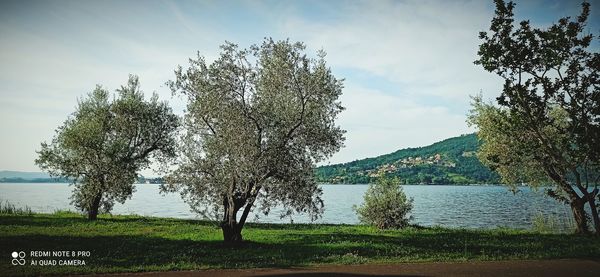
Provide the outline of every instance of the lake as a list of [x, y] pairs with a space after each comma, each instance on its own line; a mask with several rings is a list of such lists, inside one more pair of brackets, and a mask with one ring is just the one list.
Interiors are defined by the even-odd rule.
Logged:
[[[569, 207], [542, 195], [541, 191], [534, 191], [526, 187], [521, 188], [515, 195], [503, 186], [463, 186], [413, 185], [404, 187], [405, 193], [414, 199], [413, 218], [411, 223], [427, 226], [461, 227], [472, 228], [488, 228], [505, 227], [523, 229], [530, 229], [535, 215], [541, 212], [546, 216], [556, 219], [563, 228], [572, 222]], [[38, 183], [32, 184], [0, 183], [0, 199], [9, 201], [19, 207], [29, 206], [34, 212], [52, 212], [56, 210], [75, 210], [68, 203], [72, 188], [67, 184], [59, 183]], [[147, 216], [183, 218], [198, 218], [177, 194], [160, 195], [158, 185], [146, 184], [139, 184], [132, 198], [123, 204], [115, 204], [112, 214], [135, 214]], [[352, 206], [361, 204], [367, 185], [322, 185], [325, 208], [323, 216], [315, 223], [332, 223], [355, 224], [359, 222]], [[269, 216], [257, 219], [250, 215], [248, 220], [256, 222], [289, 223], [291, 218], [279, 219], [278, 209], [273, 209]], [[308, 217], [301, 215], [293, 215], [293, 222], [298, 223], [309, 222]]]

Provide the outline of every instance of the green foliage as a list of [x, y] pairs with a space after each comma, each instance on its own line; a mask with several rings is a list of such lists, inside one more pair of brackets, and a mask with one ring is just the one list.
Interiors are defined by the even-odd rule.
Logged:
[[[316, 163], [338, 151], [342, 145], [344, 131], [334, 124], [337, 116], [343, 109], [338, 99], [342, 92], [342, 81], [335, 78], [326, 65], [323, 52], [315, 60], [306, 56], [304, 44], [267, 39], [260, 45], [254, 45], [247, 49], [239, 49], [237, 45], [230, 43], [223, 45], [219, 58], [209, 65], [202, 57], [190, 60], [190, 66], [185, 71], [181, 66], [175, 71], [176, 79], [168, 83], [174, 93], [179, 93], [188, 97], [188, 107], [185, 122], [186, 131], [182, 139], [179, 167], [166, 180], [165, 191], [179, 191], [194, 211], [206, 216], [221, 218], [225, 240], [241, 240], [240, 231], [249, 212], [256, 202], [261, 212], [268, 213], [273, 206], [279, 203], [286, 208], [281, 217], [296, 212], [306, 212], [316, 219], [322, 211], [321, 190], [314, 181], [313, 172]], [[238, 222], [237, 213], [241, 208], [243, 213]]]
[[[374, 182], [378, 176], [369, 176], [369, 172], [375, 172], [386, 165], [395, 165], [395, 170], [384, 173], [388, 176], [400, 178], [406, 184], [470, 184], [493, 183], [498, 182], [498, 175], [482, 164], [474, 154], [478, 149], [480, 143], [474, 133], [444, 140], [425, 147], [403, 149], [392, 153], [373, 158], [369, 158], [346, 163], [319, 167], [316, 171], [317, 181], [325, 183], [337, 183], [362, 184]], [[410, 158], [420, 158], [424, 160], [440, 154], [440, 162], [416, 164], [403, 166], [400, 161]]]
[[[534, 187], [541, 185], [549, 185], [551, 181], [544, 170], [543, 161], [539, 159], [540, 147], [536, 144], [535, 137], [522, 125], [514, 124], [515, 120], [511, 116], [508, 110], [483, 102], [482, 98], [478, 96], [473, 98], [472, 109], [468, 118], [469, 124], [477, 126], [479, 130], [477, 134], [483, 143], [477, 154], [482, 163], [496, 171], [501, 177], [503, 183], [515, 189], [517, 184], [526, 183]], [[550, 139], [555, 139], [557, 144], [561, 139], [556, 129], [548, 126], [543, 134]], [[557, 117], [553, 119], [558, 123], [567, 120], [560, 113], [556, 113]]]
[[88, 212], [89, 219], [95, 219], [99, 209], [109, 212], [116, 201], [122, 203], [132, 195], [138, 171], [148, 167], [152, 158], [164, 161], [175, 156], [174, 133], [178, 125], [178, 119], [166, 102], [159, 102], [156, 94], [148, 101], [144, 100], [144, 94], [139, 89], [138, 77], [130, 76], [128, 83], [117, 90], [119, 96], [112, 101], [108, 91], [99, 86], [85, 98], [79, 101], [76, 111], [56, 130], [56, 134], [51, 143], [42, 143], [36, 163], [53, 177], [68, 178], [75, 186], [72, 197], [72, 202], [78, 209]]
[[408, 227], [400, 230], [379, 230], [370, 226], [299, 224], [249, 224], [244, 230], [245, 243], [234, 246], [222, 243], [221, 231], [210, 222], [149, 217], [101, 215], [96, 222], [86, 221], [76, 214], [57, 214], [37, 214], [30, 216], [0, 215], [0, 249], [62, 250], [67, 249], [91, 251], [92, 255], [86, 259], [86, 266], [13, 266], [8, 262], [0, 263], [0, 275], [13, 276], [65, 275], [128, 272], [155, 272], [233, 268], [292, 268], [333, 264], [370, 264], [420, 262], [451, 262], [505, 260], [572, 259], [600, 259], [600, 240], [592, 237], [563, 234], [541, 234], [536, 232], [503, 229], [491, 230], [476, 230]]
[[354, 207], [357, 213], [360, 221], [365, 224], [372, 225], [380, 229], [401, 228], [406, 227], [411, 217], [409, 214], [412, 208], [413, 199], [406, 196], [403, 190], [399, 179], [395, 178], [390, 178], [380, 177], [375, 184], [370, 184], [364, 196], [364, 203], [359, 207]]
[[596, 233], [600, 235], [600, 222], [595, 201], [599, 191], [598, 187], [600, 172], [600, 89], [600, 54], [589, 48], [594, 36], [585, 31], [590, 11], [590, 4], [584, 1], [581, 14], [574, 20], [569, 17], [562, 18], [548, 28], [533, 28], [527, 19], [514, 26], [514, 3], [496, 0], [496, 9], [489, 33], [481, 32], [479, 36], [482, 41], [478, 52], [479, 58], [475, 63], [505, 80], [501, 95], [497, 99], [498, 107], [482, 101], [481, 97], [475, 97], [469, 122], [479, 128], [479, 136], [483, 142], [479, 155], [480, 159], [493, 168], [502, 176], [503, 182], [513, 185], [517, 182], [524, 182], [533, 186], [541, 184], [553, 183], [555, 187], [547, 190], [549, 195], [562, 202], [570, 204], [577, 224], [577, 233], [588, 233], [587, 220], [588, 216], [584, 205], [589, 205]]

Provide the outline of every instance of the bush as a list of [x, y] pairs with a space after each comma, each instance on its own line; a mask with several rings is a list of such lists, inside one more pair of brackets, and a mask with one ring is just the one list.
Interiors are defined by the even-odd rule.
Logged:
[[359, 219], [362, 223], [371, 225], [381, 229], [398, 228], [402, 228], [408, 225], [408, 222], [412, 217], [408, 215], [412, 208], [413, 199], [406, 196], [401, 186], [398, 178], [389, 179], [381, 176], [374, 184], [370, 184], [368, 189], [365, 194], [364, 199], [364, 203], [359, 207], [354, 207], [358, 215]]

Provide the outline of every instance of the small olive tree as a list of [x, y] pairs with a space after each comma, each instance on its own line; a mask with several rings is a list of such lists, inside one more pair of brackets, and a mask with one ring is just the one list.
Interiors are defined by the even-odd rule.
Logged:
[[364, 196], [364, 203], [359, 207], [354, 207], [358, 215], [360, 221], [365, 224], [372, 225], [380, 229], [399, 228], [407, 227], [409, 220], [413, 217], [408, 215], [412, 209], [413, 199], [406, 196], [403, 190], [399, 179], [393, 178], [380, 177], [375, 183], [370, 184]]
[[342, 145], [344, 131], [334, 124], [336, 117], [343, 109], [338, 99], [342, 92], [342, 81], [334, 77], [325, 63], [324, 54], [320, 53], [317, 59], [308, 58], [303, 52], [305, 48], [304, 44], [267, 39], [261, 44], [243, 50], [231, 43], [223, 44], [221, 54], [213, 63], [207, 64], [203, 58], [191, 59], [189, 68], [184, 70], [180, 67], [175, 71], [176, 79], [168, 83], [174, 93], [183, 94], [189, 100], [185, 117], [185, 133], [182, 139], [178, 168], [166, 178], [168, 184], [163, 186], [164, 191], [174, 192], [179, 191], [193, 210], [206, 217], [219, 216], [224, 240], [235, 242], [243, 240], [241, 231], [250, 212], [257, 202], [262, 213], [267, 214], [272, 206], [280, 203], [285, 209], [282, 217], [294, 212], [308, 212], [314, 220], [322, 213], [321, 191], [314, 179], [314, 165], [339, 150]]
[[173, 158], [175, 154], [175, 134], [178, 124], [178, 119], [166, 102], [159, 102], [156, 94], [148, 101], [144, 100], [144, 94], [139, 89], [139, 82], [137, 76], [130, 76], [128, 83], [117, 90], [119, 96], [112, 100], [109, 92], [100, 86], [79, 101], [76, 111], [56, 130], [56, 134], [51, 143], [42, 142], [36, 164], [42, 169], [48, 172], [52, 176], [69, 178], [74, 186], [72, 202], [78, 209], [86, 212], [90, 220], [96, 220], [100, 208], [105, 212], [109, 212], [116, 201], [122, 203], [131, 196], [135, 189], [133, 184], [136, 180], [138, 171], [148, 167], [152, 157], [162, 159]]

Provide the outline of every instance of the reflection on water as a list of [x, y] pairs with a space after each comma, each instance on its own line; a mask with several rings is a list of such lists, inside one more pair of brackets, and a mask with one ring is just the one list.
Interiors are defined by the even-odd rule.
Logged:
[[[403, 186], [407, 195], [414, 198], [413, 219], [411, 223], [427, 226], [439, 225], [449, 227], [486, 228], [504, 227], [530, 229], [534, 215], [540, 212], [559, 220], [559, 224], [566, 225], [570, 218], [568, 207], [527, 188], [523, 188], [515, 195], [504, 186]], [[59, 209], [74, 209], [69, 203], [71, 188], [66, 184], [21, 184], [5, 183], [0, 185], [0, 198], [9, 201], [19, 207], [27, 205], [37, 212], [52, 212]], [[186, 218], [196, 218], [196, 216], [177, 194], [160, 195], [158, 185], [137, 184], [137, 189], [132, 198], [123, 204], [116, 204], [112, 214], [136, 214], [148, 216]], [[316, 223], [333, 223], [356, 224], [358, 220], [352, 206], [361, 204], [367, 185], [322, 185], [325, 211], [321, 219]], [[257, 221], [253, 215], [248, 219], [260, 222], [290, 222], [289, 218], [280, 219], [278, 209], [274, 208], [269, 216], [261, 216]], [[294, 215], [293, 219], [295, 223], [309, 222], [308, 217], [303, 215]]]

